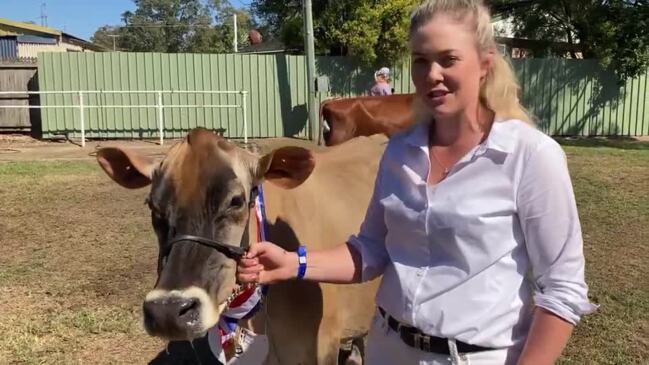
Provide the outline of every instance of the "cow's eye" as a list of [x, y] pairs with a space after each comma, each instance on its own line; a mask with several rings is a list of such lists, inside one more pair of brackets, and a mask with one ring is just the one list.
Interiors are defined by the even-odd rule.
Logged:
[[167, 221], [165, 215], [160, 212], [159, 210], [152, 206], [151, 207], [151, 215], [152, 221], [154, 228], [163, 228], [167, 225]]
[[239, 209], [244, 206], [245, 200], [240, 194], [240, 196], [236, 196], [231, 199], [230, 204], [230, 209]]
[[154, 222], [155, 223], [161, 223], [166, 222], [166, 221], [162, 215], [156, 211], [152, 211], [151, 215]]

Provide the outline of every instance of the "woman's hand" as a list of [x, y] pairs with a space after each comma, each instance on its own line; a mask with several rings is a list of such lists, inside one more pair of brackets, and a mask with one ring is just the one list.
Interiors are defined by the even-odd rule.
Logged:
[[240, 283], [251, 283], [268, 284], [290, 279], [295, 278], [297, 274], [299, 264], [296, 252], [288, 252], [282, 248], [270, 242], [259, 242], [251, 246], [246, 256], [239, 261], [237, 269], [237, 278]]

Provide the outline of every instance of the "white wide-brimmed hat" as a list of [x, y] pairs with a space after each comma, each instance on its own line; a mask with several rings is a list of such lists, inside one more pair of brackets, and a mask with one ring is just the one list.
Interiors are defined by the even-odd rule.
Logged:
[[390, 72], [389, 68], [385, 67], [383, 67], [376, 71], [374, 76], [376, 77], [380, 76], [384, 76], [385, 78], [389, 78], [390, 76]]

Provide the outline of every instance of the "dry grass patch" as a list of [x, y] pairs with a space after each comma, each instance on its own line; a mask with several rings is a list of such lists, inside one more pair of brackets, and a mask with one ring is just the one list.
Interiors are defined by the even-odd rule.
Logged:
[[[0, 364], [145, 364], [165, 348], [164, 344], [145, 335], [141, 327], [141, 301], [154, 282], [157, 250], [144, 201], [146, 190], [127, 191], [110, 182], [92, 161], [21, 162], [0, 164], [0, 246], [4, 248], [0, 260], [0, 334]], [[586, 317], [578, 327], [561, 364], [649, 364], [649, 251], [649, 149], [635, 143], [632, 150], [625, 144], [601, 148], [589, 142], [588, 146], [566, 146], [582, 222], [587, 263], [587, 280], [591, 288], [591, 299], [602, 306], [596, 314]]]

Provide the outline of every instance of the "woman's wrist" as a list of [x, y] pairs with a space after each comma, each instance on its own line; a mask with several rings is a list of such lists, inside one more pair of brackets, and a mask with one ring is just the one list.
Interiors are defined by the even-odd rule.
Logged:
[[287, 256], [286, 260], [287, 264], [286, 263], [287, 270], [287, 275], [286, 280], [293, 279], [297, 279], [299, 268], [299, 259], [298, 255], [296, 251], [288, 251], [286, 252]]

